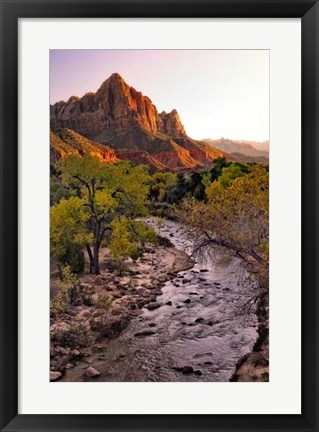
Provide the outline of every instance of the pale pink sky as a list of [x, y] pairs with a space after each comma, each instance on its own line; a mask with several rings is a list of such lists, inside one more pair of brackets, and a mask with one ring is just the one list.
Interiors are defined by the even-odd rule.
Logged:
[[224, 138], [263, 141], [269, 139], [269, 51], [265, 50], [50, 50], [50, 104], [62, 100], [68, 100], [70, 96], [75, 95], [80, 97], [89, 91], [95, 92], [103, 82], [114, 72], [119, 73], [127, 83], [150, 98], [160, 113], [163, 109], [167, 112], [175, 108], [179, 113], [188, 135], [196, 139], [226, 137]]

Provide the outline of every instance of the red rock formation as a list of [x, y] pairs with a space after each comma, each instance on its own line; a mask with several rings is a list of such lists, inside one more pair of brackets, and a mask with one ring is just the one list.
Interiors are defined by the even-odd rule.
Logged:
[[167, 113], [164, 111], [158, 115], [162, 121], [162, 124], [159, 124], [158, 130], [161, 132], [165, 133], [170, 136], [175, 137], [185, 136], [186, 134], [184, 127], [181, 122], [179, 115], [175, 109], [170, 112], [171, 113]]
[[152, 133], [162, 132], [174, 136], [185, 132], [178, 115], [175, 109], [169, 115], [164, 112], [159, 115], [155, 106], [147, 96], [143, 96], [141, 92], [136, 91], [133, 87], [128, 86], [119, 74], [114, 73], [102, 84], [96, 93], [87, 93], [81, 98], [73, 96], [66, 102], [59, 102], [51, 106], [51, 128], [64, 127], [75, 130], [84, 135], [93, 138], [106, 129], [110, 129], [115, 132], [122, 132], [134, 126], [138, 126]]
[[119, 159], [125, 160], [129, 160], [135, 164], [143, 164], [148, 166], [153, 170], [165, 170], [168, 168], [156, 158], [150, 155], [147, 151], [142, 151], [118, 150], [120, 151], [116, 151], [116, 155], [120, 158]]
[[96, 93], [88, 93], [80, 98], [73, 96], [66, 102], [59, 102], [50, 107], [51, 128], [69, 128], [96, 142], [112, 147], [120, 158], [127, 157], [135, 163], [147, 163], [151, 166], [160, 169], [194, 168], [211, 164], [212, 159], [225, 154], [223, 152], [215, 149], [205, 142], [193, 140], [187, 136], [178, 114], [175, 109], [168, 113], [164, 111], [159, 114], [155, 106], [149, 98], [128, 85], [119, 74], [113, 73], [100, 87]]

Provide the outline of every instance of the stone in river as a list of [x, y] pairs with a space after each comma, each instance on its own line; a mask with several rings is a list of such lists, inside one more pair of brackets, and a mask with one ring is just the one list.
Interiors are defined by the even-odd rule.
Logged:
[[189, 292], [189, 295], [198, 295], [198, 293], [194, 292]]
[[212, 321], [208, 321], [206, 324], [209, 326], [212, 326], [213, 324], [213, 322]]
[[155, 334], [155, 332], [147, 330], [145, 330], [140, 332], [139, 332], [134, 335], [136, 337], [145, 337], [150, 336]]
[[98, 371], [98, 370], [91, 366], [90, 367], [86, 369], [85, 374], [87, 376], [91, 378], [97, 377], [98, 376], [102, 374]]
[[155, 323], [151, 323], [150, 322], [149, 327], [156, 327], [156, 324]]
[[191, 302], [191, 298], [190, 300], [189, 298], [185, 300], [184, 303], [189, 304]]
[[172, 301], [169, 301], [164, 304], [171, 306], [172, 305]]
[[202, 374], [203, 373], [199, 370], [195, 370], [194, 373], [196, 375], [201, 376]]
[[195, 322], [195, 323], [199, 323], [204, 321], [204, 318], [200, 317], [196, 319]]
[[210, 271], [207, 269], [200, 269], [200, 271], [201, 273]]
[[153, 310], [158, 308], [161, 307], [161, 304], [160, 304], [156, 302], [152, 302], [148, 304], [147, 307], [148, 310]]
[[194, 372], [193, 368], [190, 366], [184, 366], [181, 371], [183, 375], [184, 374], [189, 374]]

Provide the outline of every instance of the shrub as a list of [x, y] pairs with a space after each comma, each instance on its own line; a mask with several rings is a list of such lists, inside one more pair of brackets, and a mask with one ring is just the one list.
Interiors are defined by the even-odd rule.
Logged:
[[82, 324], [77, 323], [73, 325], [68, 329], [60, 330], [55, 332], [51, 334], [51, 342], [56, 345], [64, 347], [75, 348], [80, 347], [84, 347], [88, 346], [89, 342], [89, 338], [87, 332], [87, 328]]
[[110, 306], [112, 301], [110, 296], [106, 294], [102, 294], [98, 296], [98, 298], [92, 303], [96, 306], [102, 309], [108, 310]]
[[61, 279], [58, 283], [59, 291], [56, 297], [51, 301], [51, 305], [50, 309], [52, 315], [56, 315], [65, 311], [68, 306], [82, 304], [83, 300], [83, 290], [80, 284], [78, 277], [72, 273], [70, 266], [67, 265], [62, 268], [61, 273]]
[[84, 271], [85, 260], [84, 259], [84, 253], [83, 248], [77, 245], [71, 245], [65, 258], [65, 262], [70, 266], [70, 270], [74, 273], [80, 273]]

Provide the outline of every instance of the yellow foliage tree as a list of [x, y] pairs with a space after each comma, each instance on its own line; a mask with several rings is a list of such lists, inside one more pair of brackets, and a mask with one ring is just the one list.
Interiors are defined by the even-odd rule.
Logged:
[[208, 202], [204, 203], [193, 200], [186, 201], [179, 213], [183, 220], [195, 229], [198, 234], [198, 240], [197, 250], [214, 245], [219, 245], [233, 251], [244, 260], [249, 260], [258, 271], [264, 275], [268, 275], [269, 213], [269, 183], [268, 172], [261, 166], [255, 166], [250, 173], [242, 177], [238, 177], [229, 182], [228, 187], [224, 188], [216, 181], [207, 188]]
[[[59, 240], [63, 244], [80, 239], [86, 247], [90, 262], [90, 271], [99, 275], [99, 254], [101, 243], [107, 236], [112, 237], [113, 227], [113, 220], [124, 218], [132, 222], [137, 217], [147, 215], [147, 197], [149, 189], [149, 176], [142, 166], [135, 167], [126, 162], [110, 165], [103, 163], [96, 157], [88, 155], [81, 157], [74, 155], [69, 155], [61, 159], [59, 167], [63, 184], [77, 191], [78, 197], [60, 201], [51, 212], [51, 237], [55, 239], [51, 244], [51, 251], [55, 256], [60, 256], [59, 247]], [[66, 212], [64, 207], [70, 208], [76, 206], [73, 212]], [[134, 222], [129, 223], [130, 229], [134, 230]], [[74, 235], [75, 227], [79, 230]], [[71, 229], [68, 233], [69, 225]]]

